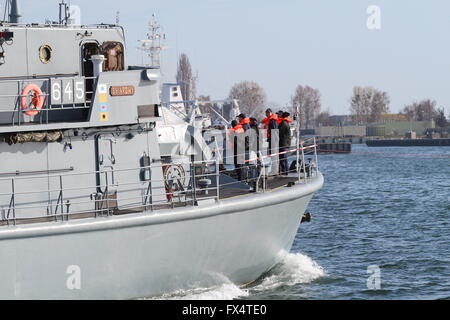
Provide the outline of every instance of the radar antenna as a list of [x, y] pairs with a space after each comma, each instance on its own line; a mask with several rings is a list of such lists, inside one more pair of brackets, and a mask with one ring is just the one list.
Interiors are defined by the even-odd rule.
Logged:
[[116, 25], [120, 25], [120, 11], [117, 11], [116, 14]]
[[167, 48], [162, 46], [162, 44], [166, 37], [161, 31], [161, 27], [156, 20], [154, 13], [152, 19], [149, 24], [149, 32], [147, 35], [148, 39], [144, 40], [139, 40], [142, 44], [138, 49], [142, 50], [147, 53], [150, 58], [151, 62], [151, 67], [156, 68], [161, 68], [161, 51]]
[[60, 4], [59, 2], [59, 24], [63, 25], [63, 24], [67, 25], [69, 21], [70, 17], [70, 5], [64, 2], [66, 1], [62, 0]]

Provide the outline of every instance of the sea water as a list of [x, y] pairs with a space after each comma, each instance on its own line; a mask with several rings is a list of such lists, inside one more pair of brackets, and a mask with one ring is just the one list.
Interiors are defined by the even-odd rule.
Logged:
[[315, 196], [308, 209], [313, 215], [313, 223], [301, 225], [291, 250], [279, 265], [249, 286], [240, 287], [224, 279], [221, 285], [211, 288], [200, 288], [172, 293], [159, 298], [165, 299], [212, 300], [250, 299], [277, 300], [296, 299], [450, 299], [450, 147], [369, 148], [364, 145], [353, 145], [353, 154], [319, 155], [319, 167], [325, 177], [325, 185]]

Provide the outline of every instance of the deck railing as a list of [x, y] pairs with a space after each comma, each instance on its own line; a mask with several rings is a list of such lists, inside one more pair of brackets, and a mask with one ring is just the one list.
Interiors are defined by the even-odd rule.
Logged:
[[[52, 112], [64, 110], [70, 110], [89, 109], [91, 106], [91, 101], [94, 92], [91, 90], [87, 90], [87, 82], [94, 83], [96, 78], [92, 77], [80, 77], [76, 75], [55, 75], [46, 77], [17, 79], [11, 80], [0, 80], [0, 117], [0, 125], [21, 126], [32, 123], [47, 124], [50, 122]], [[30, 84], [35, 84], [43, 91], [40, 97], [44, 96], [44, 103], [37, 116], [26, 116], [25, 112], [37, 110], [31, 108], [22, 110], [21, 101], [22, 97], [29, 98], [23, 95], [24, 88]]]
[[[267, 181], [270, 177], [266, 159], [272, 159], [272, 165], [278, 166], [277, 159], [278, 154], [262, 155], [244, 165], [247, 171], [253, 173], [242, 178], [241, 182], [234, 181], [221, 184], [221, 174], [228, 174], [235, 169], [222, 168], [219, 156], [212, 160], [192, 162], [183, 165], [188, 168], [184, 177], [176, 178], [151, 179], [152, 170], [161, 170], [171, 164], [153, 164], [139, 167], [76, 173], [72, 172], [74, 168], [44, 171], [0, 173], [0, 184], [4, 191], [8, 184], [11, 191], [0, 193], [0, 201], [1, 223], [9, 225], [14, 225], [28, 221], [67, 221], [72, 218], [81, 218], [85, 216], [100, 218], [130, 212], [152, 211], [179, 206], [196, 206], [200, 201], [211, 200], [219, 201], [224, 198], [221, 193], [222, 188], [229, 188], [238, 183], [246, 183], [257, 192], [268, 192]], [[286, 151], [297, 165], [291, 165], [292, 172], [288, 172], [289, 178], [307, 184], [317, 175], [317, 146], [314, 138], [299, 142], [300, 147]], [[147, 178], [118, 182], [117, 177], [133, 174], [133, 177], [145, 176], [146, 171], [150, 173]], [[28, 186], [40, 186], [47, 184], [49, 188], [30, 190]], [[79, 181], [95, 181], [95, 183], [79, 186]]]

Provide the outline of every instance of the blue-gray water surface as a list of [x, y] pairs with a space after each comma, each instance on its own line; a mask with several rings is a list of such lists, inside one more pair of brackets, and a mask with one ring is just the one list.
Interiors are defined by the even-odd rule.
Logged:
[[320, 169], [325, 177], [325, 184], [322, 190], [316, 194], [308, 209], [313, 215], [313, 223], [301, 225], [291, 251], [280, 265], [247, 288], [240, 288], [231, 283], [215, 288], [193, 290], [176, 294], [174, 298], [189, 299], [412, 299], [450, 299], [450, 147], [369, 148], [364, 145], [353, 145], [354, 154], [319, 155]]
[[[309, 209], [314, 215], [313, 223], [301, 226], [291, 253], [300, 253], [312, 259], [324, 270], [324, 275], [310, 282], [283, 286], [257, 294], [250, 294], [251, 298], [274, 299], [450, 299], [450, 147], [371, 148], [361, 145], [354, 145], [352, 155], [323, 155], [319, 157], [320, 168], [326, 179], [324, 187], [311, 202]], [[380, 271], [380, 289], [368, 290], [367, 279], [374, 273], [368, 273], [368, 266], [378, 266]]]

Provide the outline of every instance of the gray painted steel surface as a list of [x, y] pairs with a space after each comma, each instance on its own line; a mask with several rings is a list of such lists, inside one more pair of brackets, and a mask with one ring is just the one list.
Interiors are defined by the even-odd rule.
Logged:
[[[129, 67], [125, 58], [125, 42], [123, 30], [117, 26], [24, 25], [4, 23], [0, 25], [0, 38], [13, 34], [11, 39], [1, 38], [0, 83], [0, 299], [124, 299], [150, 296], [194, 285], [206, 285], [215, 283], [226, 277], [237, 283], [246, 283], [254, 280], [277, 263], [283, 251], [289, 251], [302, 216], [313, 195], [323, 185], [323, 178], [319, 173], [307, 183], [254, 194], [243, 192], [241, 196], [227, 199], [196, 200], [196, 170], [210, 170], [204, 161], [199, 165], [191, 161], [191, 155], [201, 159], [211, 165], [212, 153], [201, 130], [195, 130], [195, 121], [179, 121], [172, 110], [160, 104], [160, 70], [146, 67]], [[176, 181], [166, 172], [183, 173], [179, 179], [181, 194], [191, 203], [175, 209], [171, 182]], [[104, 71], [94, 75], [91, 57], [105, 55]], [[80, 289], [70, 287], [71, 270], [80, 270]], [[32, 109], [39, 97], [46, 97], [42, 109]], [[61, 138], [49, 141], [42, 139], [42, 135], [55, 134]], [[24, 89], [31, 84], [38, 86], [34, 93]], [[78, 214], [98, 215], [75, 220]], [[185, 204], [179, 196], [177, 206]], [[155, 211], [144, 211], [150, 206]]]
[[[158, 212], [83, 221], [72, 221], [60, 224], [24, 226], [0, 230], [0, 280], [1, 284], [0, 299], [122, 299], [146, 297], [192, 286], [206, 286], [221, 283], [225, 277], [236, 283], [243, 284], [253, 281], [280, 261], [282, 253], [290, 250], [302, 216], [313, 195], [323, 185], [323, 177], [319, 174], [310, 184], [284, 187], [272, 192], [222, 201], [218, 203], [189, 208], [183, 208]], [[70, 290], [67, 286], [69, 266], [80, 267], [81, 290]]]

